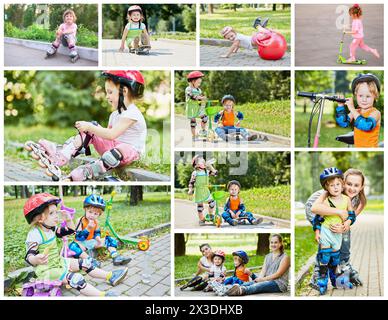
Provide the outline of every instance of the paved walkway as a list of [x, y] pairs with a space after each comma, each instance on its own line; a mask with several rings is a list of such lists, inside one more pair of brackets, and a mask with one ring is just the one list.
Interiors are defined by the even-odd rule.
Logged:
[[[210, 222], [204, 226], [199, 226], [198, 219], [196, 212], [196, 204], [191, 201], [180, 199], [175, 199], [174, 203], [175, 207], [175, 228], [180, 229], [192, 228], [209, 229], [217, 229], [217, 227]], [[290, 222], [285, 220], [275, 219], [270, 217], [262, 216], [264, 219], [263, 223], [256, 225], [247, 224], [243, 225], [232, 226], [227, 223], [223, 221], [220, 228], [223, 229], [265, 229], [286, 228], [290, 228]], [[223, 211], [223, 207], [218, 208], [222, 214]], [[259, 217], [259, 215], [255, 215], [255, 217]]]
[[245, 67], [266, 66], [264, 67], [274, 66], [278, 67], [280, 66], [285, 67], [289, 67], [291, 64], [291, 56], [289, 52], [286, 52], [285, 56], [282, 59], [274, 61], [270, 60], [264, 60], [259, 57], [257, 51], [253, 50], [249, 51], [240, 49], [237, 53], [228, 58], [221, 58], [220, 55], [226, 54], [228, 47], [216, 46], [204, 45], [200, 45], [200, 66], [208, 66], [212, 67], [216, 66], [235, 67]]
[[[113, 290], [123, 296], [170, 296], [171, 278], [171, 271], [170, 267], [171, 263], [170, 239], [171, 239], [169, 232], [168, 234], [151, 241], [151, 245], [148, 252], [138, 251], [130, 255], [132, 259], [128, 266], [129, 270], [128, 274], [125, 280], [115, 287], [111, 286], [102, 280], [96, 280], [87, 276], [87, 281], [94, 285], [99, 289], [103, 291], [109, 290]], [[143, 283], [142, 271], [145, 268], [146, 254], [148, 254], [149, 260], [149, 267], [152, 275], [150, 283]], [[109, 271], [120, 267], [115, 267], [109, 259], [108, 261], [102, 264], [102, 268]], [[70, 290], [64, 290], [64, 296], [75, 296], [80, 294], [77, 290], [72, 289]]]
[[[192, 141], [192, 137], [189, 125], [189, 121], [186, 117], [179, 115], [175, 115], [175, 147], [198, 148], [259, 148], [282, 147], [290, 147], [290, 139], [286, 137], [277, 136], [268, 134], [263, 132], [259, 132], [251, 130], [249, 132], [267, 136], [269, 140], [267, 141], [242, 141], [238, 143], [232, 141], [230, 142], [226, 142], [221, 140], [215, 143], [204, 141], [202, 140]], [[212, 124], [214, 129], [216, 127], [215, 123]]]
[[30, 181], [52, 181], [52, 179], [45, 174], [44, 171], [46, 169], [39, 170], [31, 168], [31, 162], [27, 161], [16, 162], [10, 159], [4, 159], [4, 181], [21, 181], [25, 182]]
[[196, 50], [195, 41], [179, 40], [170, 40], [160, 39], [156, 41], [151, 41], [152, 48], [149, 55], [143, 55], [129, 54], [127, 48], [124, 53], [117, 50], [120, 48], [121, 40], [102, 40], [102, 66], [117, 66], [134, 67], [138, 68], [143, 66], [150, 67], [171, 67], [192, 66], [196, 66]]
[[[183, 291], [180, 290], [179, 287], [175, 287], [174, 294], [178, 297], [190, 297], [188, 298], [203, 297], [201, 298], [207, 297], [211, 298], [218, 297], [214, 292], [194, 291], [189, 290], [191, 289], [186, 289]], [[241, 299], [245, 299], [248, 297], [253, 297], [251, 296], [260, 297], [273, 297], [275, 300], [277, 296], [290, 296], [289, 292], [285, 293], [268, 293], [258, 294], [247, 296], [223, 296], [218, 298], [223, 299], [234, 299], [236, 298]]]
[[[327, 296], [383, 296], [384, 292], [384, 241], [384, 218], [383, 214], [379, 215], [362, 213], [357, 219], [356, 224], [352, 227], [351, 246], [351, 263], [359, 273], [364, 285], [357, 287], [351, 290], [340, 290], [329, 288]], [[301, 295], [306, 296], [319, 296], [318, 292], [308, 287], [303, 290]], [[310, 277], [309, 273], [306, 277]]]
[[[295, 9], [295, 66], [340, 66], [336, 62], [343, 30], [338, 30], [336, 26], [336, 20], [339, 15], [335, 13], [338, 5], [332, 4], [327, 5], [325, 4], [316, 5], [298, 4]], [[370, 66], [383, 66], [384, 42], [384, 32], [383, 28], [384, 24], [384, 19], [383, 4], [363, 4], [363, 22], [365, 37], [365, 43], [372, 48], [377, 48], [380, 54], [380, 59], [375, 58], [372, 54], [359, 49], [357, 51], [357, 58], [367, 60], [367, 65], [362, 68], [366, 69]], [[349, 58], [349, 46], [351, 39], [351, 35], [345, 35], [343, 51], [345, 57]], [[358, 65], [351, 65], [347, 64], [343, 67], [361, 67]]]
[[56, 55], [48, 59], [45, 59], [46, 53], [43, 51], [22, 46], [14, 44], [4, 43], [4, 64], [6, 67], [17, 66], [50, 66], [67, 67], [90, 66], [98, 67], [98, 62], [83, 59], [79, 59], [75, 64], [71, 62], [68, 56], [62, 55], [57, 53]]

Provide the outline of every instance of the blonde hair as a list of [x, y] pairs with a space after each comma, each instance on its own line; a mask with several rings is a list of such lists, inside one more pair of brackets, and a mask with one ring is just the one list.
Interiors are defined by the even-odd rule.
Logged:
[[66, 15], [68, 14], [72, 14], [73, 16], [73, 21], [74, 23], [77, 19], [77, 18], [74, 11], [71, 9], [67, 9], [63, 14], [63, 20], [64, 20]]
[[370, 92], [375, 96], [375, 100], [377, 100], [379, 96], [379, 92], [376, 83], [373, 81], [368, 81], [366, 82], [361, 82], [357, 84], [355, 89], [355, 93], [356, 95], [358, 91], [361, 84], [366, 83]]
[[281, 244], [280, 251], [283, 255], [284, 251], [284, 248], [283, 239], [281, 235], [279, 234], [271, 234], [269, 238], [270, 239], [274, 237], [276, 237]]
[[[344, 180], [346, 180], [348, 176], [353, 175], [361, 177], [362, 181], [362, 187], [364, 187], [365, 181], [365, 177], [362, 171], [357, 169], [351, 168], [349, 168], [344, 174]], [[364, 188], [362, 188], [358, 195], [361, 203], [365, 206], [367, 202], [367, 199], [365, 195]]]
[[334, 180], [337, 179], [339, 179], [341, 182], [343, 188], [344, 186], [344, 179], [340, 177], [336, 176], [335, 177], [331, 177], [326, 180], [324, 184], [324, 190], [328, 191], [327, 188], [329, 183]]

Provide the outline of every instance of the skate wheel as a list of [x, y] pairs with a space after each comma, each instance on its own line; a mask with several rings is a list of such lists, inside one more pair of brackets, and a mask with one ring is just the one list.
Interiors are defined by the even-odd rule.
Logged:
[[29, 145], [33, 142], [31, 141], [27, 141], [24, 145], [24, 149], [28, 151], [32, 151], [34, 149]]
[[[41, 161], [43, 160], [39, 160], [38, 162], [39, 166], [43, 168], [47, 168], [47, 166]], [[39, 156], [38, 159], [40, 159]]]
[[46, 175], [50, 176], [48, 177], [53, 177], [53, 173], [49, 171], [48, 167], [45, 171]]
[[34, 152], [32, 150], [30, 154], [32, 158], [36, 160], [40, 160], [40, 157]]
[[60, 288], [55, 288], [50, 291], [50, 296], [54, 296], [57, 297], [62, 296], [62, 293]]

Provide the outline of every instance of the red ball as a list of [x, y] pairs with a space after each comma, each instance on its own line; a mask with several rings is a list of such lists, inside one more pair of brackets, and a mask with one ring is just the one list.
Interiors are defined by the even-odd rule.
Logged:
[[258, 47], [258, 53], [261, 58], [267, 60], [277, 60], [281, 59], [284, 55], [287, 49], [287, 43], [284, 37], [284, 36], [279, 33], [272, 31], [271, 32], [270, 37], [261, 41], [257, 41]]

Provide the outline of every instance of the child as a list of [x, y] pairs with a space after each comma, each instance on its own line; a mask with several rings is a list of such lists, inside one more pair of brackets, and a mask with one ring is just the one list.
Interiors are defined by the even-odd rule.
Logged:
[[141, 7], [137, 5], [133, 5], [128, 8], [127, 15], [128, 22], [123, 32], [121, 44], [119, 51], [122, 52], [124, 51], [125, 41], [130, 52], [134, 52], [138, 49], [144, 48], [150, 49], [150, 41], [148, 33], [145, 24], [142, 22], [144, 19], [143, 13]]
[[129, 70], [113, 70], [102, 72], [102, 76], [106, 78], [105, 82], [106, 98], [114, 111], [110, 114], [108, 128], [104, 128], [91, 122], [83, 121], [77, 121], [74, 126], [79, 130], [79, 135], [71, 138], [66, 141], [62, 148], [58, 148], [56, 144], [44, 139], [39, 140], [38, 144], [31, 142], [26, 142], [26, 150], [28, 144], [32, 144], [37, 148], [43, 151], [43, 155], [38, 155], [34, 152], [31, 154], [33, 158], [47, 158], [52, 165], [61, 166], [66, 165], [71, 158], [75, 157], [79, 154], [81, 149], [87, 150], [90, 144], [94, 145], [95, 149], [102, 156], [99, 160], [80, 166], [72, 171], [68, 178], [73, 181], [81, 181], [95, 179], [101, 179], [108, 170], [121, 166], [127, 165], [138, 159], [144, 153], [147, 133], [146, 121], [134, 102], [143, 95], [144, 87], [144, 79], [142, 75], [139, 71]]
[[253, 281], [256, 276], [245, 266], [249, 263], [249, 258], [246, 252], [242, 250], [239, 250], [232, 253], [235, 268], [233, 276], [226, 279], [225, 280], [223, 284], [226, 285], [241, 284], [250, 280], [250, 276], [251, 277]]
[[378, 99], [380, 92], [380, 80], [374, 75], [369, 73], [367, 74], [360, 74], [353, 80], [351, 85], [353, 94], [355, 96], [358, 106], [356, 110], [354, 106], [353, 98], [346, 99], [346, 104], [350, 112], [347, 115], [343, 104], [339, 104], [336, 109], [336, 121], [339, 126], [344, 127], [348, 127], [351, 121], [354, 121], [354, 146], [359, 148], [362, 147], [378, 147], [378, 141], [381, 122], [381, 114], [374, 106], [374, 102]]
[[219, 283], [223, 283], [226, 273], [226, 269], [224, 265], [225, 259], [225, 252], [221, 250], [216, 250], [214, 253], [211, 267], [208, 274], [209, 282], [208, 286], [203, 290], [207, 292], [213, 290], [213, 285], [216, 286], [218, 282]]
[[101, 238], [101, 231], [98, 224], [98, 217], [100, 217], [105, 210], [106, 204], [102, 197], [98, 195], [93, 194], [85, 198], [83, 205], [86, 214], [78, 220], [75, 230], [76, 232], [75, 239], [69, 246], [70, 250], [75, 252], [74, 258], [88, 258], [89, 256], [86, 251], [92, 250], [96, 248], [100, 248], [104, 246], [107, 248], [113, 260], [113, 265], [127, 265], [131, 260], [131, 258], [125, 258], [117, 252], [117, 240], [109, 236], [106, 236], [104, 242]]
[[364, 43], [364, 36], [362, 18], [362, 9], [358, 4], [354, 4], [349, 10], [349, 14], [352, 19], [352, 30], [348, 31], [344, 30], [344, 34], [350, 34], [354, 37], [350, 45], [350, 57], [346, 62], [352, 62], [356, 61], [356, 51], [358, 47], [368, 52], [370, 52], [377, 58], [381, 58], [377, 50], [369, 47]]
[[202, 82], [202, 78], [206, 75], [199, 71], [191, 71], [187, 76], [187, 81], [189, 82], [189, 86], [185, 90], [186, 115], [190, 120], [190, 124], [193, 141], [196, 137], [196, 129], [197, 123], [196, 119], [198, 116], [201, 120], [201, 129], [202, 129], [199, 133], [200, 136], [207, 136], [206, 124], [208, 119], [204, 112], [204, 102], [208, 99], [202, 93], [200, 86]]
[[251, 212], [245, 212], [245, 206], [242, 200], [239, 196], [241, 186], [238, 180], [233, 180], [228, 183], [227, 188], [230, 194], [224, 207], [224, 211], [222, 215], [223, 219], [232, 226], [236, 226], [241, 218], [246, 218], [250, 224], [255, 225], [260, 224], [263, 220], [263, 218], [255, 219]]
[[56, 237], [60, 238], [74, 233], [74, 224], [69, 216], [65, 216], [67, 227], [58, 228], [59, 221], [57, 205], [61, 200], [53, 195], [46, 193], [41, 193], [33, 196], [28, 199], [24, 206], [24, 215], [27, 221], [32, 227], [27, 236], [26, 244], [27, 250], [25, 261], [34, 267], [34, 271], [38, 280], [59, 280], [87, 296], [94, 296], [115, 295], [111, 292], [102, 292], [86, 282], [85, 277], [78, 271], [83, 270], [91, 277], [106, 280], [113, 286], [115, 286], [124, 279], [128, 271], [128, 268], [108, 272], [98, 268], [97, 269], [90, 259], [79, 259], [65, 258], [60, 255], [60, 250], [57, 244]]
[[69, 9], [64, 12], [63, 17], [63, 23], [59, 27], [56, 32], [56, 38], [49, 49], [47, 51], [47, 55], [50, 56], [55, 54], [61, 43], [69, 48], [70, 52], [69, 57], [74, 58], [78, 56], [75, 46], [76, 40], [77, 26], [75, 22], [76, 20], [76, 16], [73, 10]]
[[228, 26], [224, 27], [220, 34], [227, 40], [233, 42], [227, 53], [220, 56], [223, 58], [228, 58], [233, 54], [231, 53], [236, 53], [239, 49], [241, 47], [245, 49], [252, 50], [254, 47], [257, 48], [259, 42], [270, 38], [271, 33], [266, 27], [269, 18], [265, 18], [262, 22], [260, 17], [255, 20], [254, 28], [257, 28], [258, 32], [251, 36], [247, 36], [236, 32], [232, 27]]
[[[313, 225], [313, 229], [315, 233], [315, 239], [319, 244], [319, 249], [317, 257], [319, 266], [319, 277], [317, 281], [321, 295], [325, 293], [327, 289], [327, 285], [329, 276], [333, 287], [335, 287], [336, 273], [337, 275], [336, 269], [340, 262], [340, 251], [342, 240], [342, 233], [335, 233], [330, 230], [330, 225], [341, 224], [346, 220], [350, 220], [354, 223], [356, 215], [353, 210], [350, 198], [342, 193], [344, 189], [344, 183], [342, 171], [334, 167], [324, 169], [320, 176], [320, 182], [324, 190], [326, 190], [328, 194], [325, 203], [328, 207], [333, 207], [342, 210], [347, 210], [348, 214], [346, 218], [342, 215], [327, 215], [324, 219], [320, 219], [320, 215], [316, 215]], [[315, 214], [315, 209], [313, 205], [312, 210]]]
[[[226, 141], [230, 140], [228, 134], [233, 133], [241, 133], [241, 135], [244, 139], [249, 141], [256, 140], [257, 136], [256, 134], [250, 135], [246, 129], [240, 127], [240, 123], [244, 118], [243, 113], [239, 111], [234, 111], [235, 100], [234, 96], [228, 94], [222, 97], [221, 103], [225, 109], [215, 115], [214, 120], [218, 125], [215, 131], [218, 136], [222, 139]], [[237, 122], [235, 123], [236, 118], [237, 118]]]
[[216, 176], [218, 172], [213, 166], [202, 157], [197, 154], [192, 160], [192, 165], [195, 170], [192, 173], [191, 178], [189, 182], [189, 187], [188, 194], [190, 195], [194, 194], [195, 199], [194, 200], [197, 204], [197, 209], [199, 221], [199, 225], [204, 225], [207, 219], [203, 212], [204, 208], [203, 202], [207, 202], [209, 206], [208, 215], [208, 220], [212, 220], [214, 217], [214, 210], [216, 204], [211, 195], [209, 188], [209, 176]]

